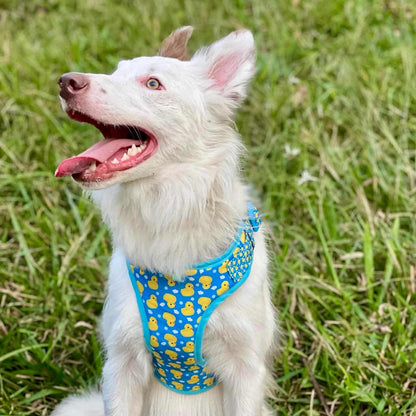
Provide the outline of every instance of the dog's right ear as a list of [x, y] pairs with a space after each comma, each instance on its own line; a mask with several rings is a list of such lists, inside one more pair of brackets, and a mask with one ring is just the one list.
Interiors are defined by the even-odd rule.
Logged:
[[192, 34], [193, 30], [193, 26], [185, 26], [176, 30], [169, 35], [162, 43], [157, 55], [165, 57], [175, 58], [181, 60], [188, 60], [189, 58], [186, 46], [188, 41]]
[[255, 72], [255, 48], [253, 34], [248, 30], [243, 29], [234, 32], [212, 44], [208, 47], [198, 50], [193, 57], [192, 61], [202, 68], [206, 76], [211, 82], [210, 88], [218, 91], [227, 101], [231, 107], [237, 107], [245, 97], [247, 86]]

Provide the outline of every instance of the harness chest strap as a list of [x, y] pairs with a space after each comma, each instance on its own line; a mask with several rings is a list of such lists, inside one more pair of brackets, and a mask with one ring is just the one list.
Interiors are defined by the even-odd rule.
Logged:
[[168, 388], [180, 393], [193, 394], [205, 391], [216, 384], [215, 377], [205, 365], [205, 361], [202, 355], [202, 341], [205, 326], [211, 314], [220, 303], [241, 286], [250, 273], [255, 242], [253, 233], [258, 230], [261, 222], [258, 212], [253, 205], [249, 203], [248, 218], [242, 221], [235, 240], [225, 253], [217, 258], [194, 266], [187, 271], [185, 281], [177, 282], [171, 276], [138, 267], [127, 261], [128, 272], [135, 292], [142, 322], [146, 346], [152, 354], [155, 377]]

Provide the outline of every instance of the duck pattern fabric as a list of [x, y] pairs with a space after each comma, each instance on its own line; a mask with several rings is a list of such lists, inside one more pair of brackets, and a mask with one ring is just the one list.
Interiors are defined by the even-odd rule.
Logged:
[[234, 242], [222, 256], [207, 262], [198, 264], [187, 271], [185, 280], [181, 282], [175, 281], [171, 276], [134, 266], [127, 260], [127, 265], [131, 281], [135, 291], [142, 321], [146, 346], [152, 354], [155, 377], [167, 387], [180, 393], [193, 394], [205, 391], [215, 385], [216, 381], [215, 377], [205, 365], [205, 361], [202, 356], [202, 342], [205, 325], [214, 309], [241, 285], [249, 275], [253, 258], [254, 244], [254, 232], [258, 230], [261, 223], [258, 211], [249, 203], [248, 216], [241, 224]]

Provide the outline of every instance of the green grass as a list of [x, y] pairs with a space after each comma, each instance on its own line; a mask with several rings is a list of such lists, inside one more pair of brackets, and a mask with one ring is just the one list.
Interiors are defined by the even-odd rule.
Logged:
[[[60, 74], [67, 71], [110, 72], [119, 59], [154, 53], [165, 35], [180, 25], [191, 24], [197, 28], [190, 43], [192, 50], [244, 25], [254, 31], [258, 50], [258, 70], [247, 102], [238, 116], [237, 124], [249, 149], [245, 164], [246, 177], [262, 193], [264, 216], [272, 226], [273, 288], [283, 333], [281, 352], [275, 363], [277, 393], [273, 403], [279, 415], [324, 415], [302, 357], [306, 359], [334, 415], [416, 415], [416, 220], [416, 100], [416, 3], [411, 0], [229, 0], [200, 2], [185, 0], [136, 1], [22, 1], [4, 0], [0, 12], [0, 415], [46, 415], [60, 399], [97, 381], [102, 366], [96, 325], [103, 301], [107, 260], [111, 250], [108, 231], [101, 225], [98, 213], [73, 182], [52, 177], [58, 162], [91, 144], [97, 136], [93, 128], [70, 122], [59, 108], [56, 83]], [[319, 180], [298, 185], [303, 170]], [[296, 157], [285, 154], [285, 144], [301, 151]]]

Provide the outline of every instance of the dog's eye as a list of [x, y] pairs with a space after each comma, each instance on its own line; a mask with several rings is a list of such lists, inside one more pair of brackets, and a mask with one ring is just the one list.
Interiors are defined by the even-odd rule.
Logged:
[[146, 83], [147, 88], [154, 90], [156, 90], [160, 88], [160, 83], [157, 79], [153, 78], [150, 78]]

